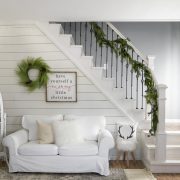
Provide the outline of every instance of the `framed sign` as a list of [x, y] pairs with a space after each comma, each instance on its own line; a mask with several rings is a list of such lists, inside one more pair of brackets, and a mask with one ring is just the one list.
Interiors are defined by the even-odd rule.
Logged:
[[51, 72], [53, 73], [49, 74], [49, 79], [47, 84], [46, 99], [47, 102], [77, 102], [77, 73], [75, 72]]

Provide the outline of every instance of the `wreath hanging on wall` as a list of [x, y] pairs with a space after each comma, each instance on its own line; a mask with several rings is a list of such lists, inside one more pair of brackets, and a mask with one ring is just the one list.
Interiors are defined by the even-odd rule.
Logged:
[[[48, 73], [50, 73], [50, 68], [44, 61], [41, 57], [37, 58], [29, 57], [27, 59], [23, 59], [19, 65], [18, 63], [18, 66], [16, 70], [16, 74], [17, 74], [20, 80], [20, 84], [26, 87], [27, 87], [28, 91], [32, 91], [31, 92], [42, 87], [46, 85], [48, 81]], [[36, 70], [38, 71], [38, 75], [37, 75], [36, 79], [34, 79], [30, 77], [30, 73], [32, 70]]]

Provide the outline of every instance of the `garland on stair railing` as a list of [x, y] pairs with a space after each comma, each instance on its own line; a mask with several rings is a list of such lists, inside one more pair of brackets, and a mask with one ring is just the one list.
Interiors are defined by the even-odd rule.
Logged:
[[117, 39], [113, 40], [109, 40], [105, 38], [105, 34], [103, 30], [97, 23], [93, 22], [91, 22], [92, 29], [91, 30], [94, 34], [98, 44], [101, 48], [104, 45], [110, 47], [114, 53], [118, 56], [120, 56], [122, 60], [126, 61], [132, 66], [132, 70], [135, 72], [137, 77], [138, 77], [142, 74], [141, 73], [143, 69], [145, 79], [144, 82], [147, 88], [145, 97], [147, 104], [151, 105], [151, 111], [147, 113], [149, 114], [147, 115], [151, 115], [151, 128], [149, 131], [150, 135], [155, 135], [157, 129], [158, 119], [158, 93], [154, 79], [150, 69], [144, 64], [133, 59], [129, 53], [128, 50], [134, 50], [128, 43], [129, 39], [123, 39], [119, 37]]

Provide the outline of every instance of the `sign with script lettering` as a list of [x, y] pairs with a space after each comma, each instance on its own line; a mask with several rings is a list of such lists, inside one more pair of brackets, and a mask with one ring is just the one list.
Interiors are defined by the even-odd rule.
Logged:
[[53, 73], [49, 74], [49, 79], [47, 85], [46, 101], [49, 102], [76, 102], [77, 100], [77, 73], [75, 72], [51, 72]]

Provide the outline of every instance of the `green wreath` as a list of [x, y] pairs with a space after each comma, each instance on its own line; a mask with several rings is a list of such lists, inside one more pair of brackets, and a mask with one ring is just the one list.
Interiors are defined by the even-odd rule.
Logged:
[[[16, 74], [17, 74], [20, 80], [20, 84], [26, 87], [27, 87], [28, 91], [33, 91], [38, 88], [40, 88], [46, 85], [48, 80], [48, 73], [50, 73], [50, 68], [44, 61], [41, 57], [37, 58], [29, 57], [27, 59], [23, 59], [19, 65], [18, 63], [18, 66], [16, 70]], [[39, 72], [38, 76], [36, 80], [31, 80], [29, 76], [29, 71], [33, 69], [37, 69]]]

